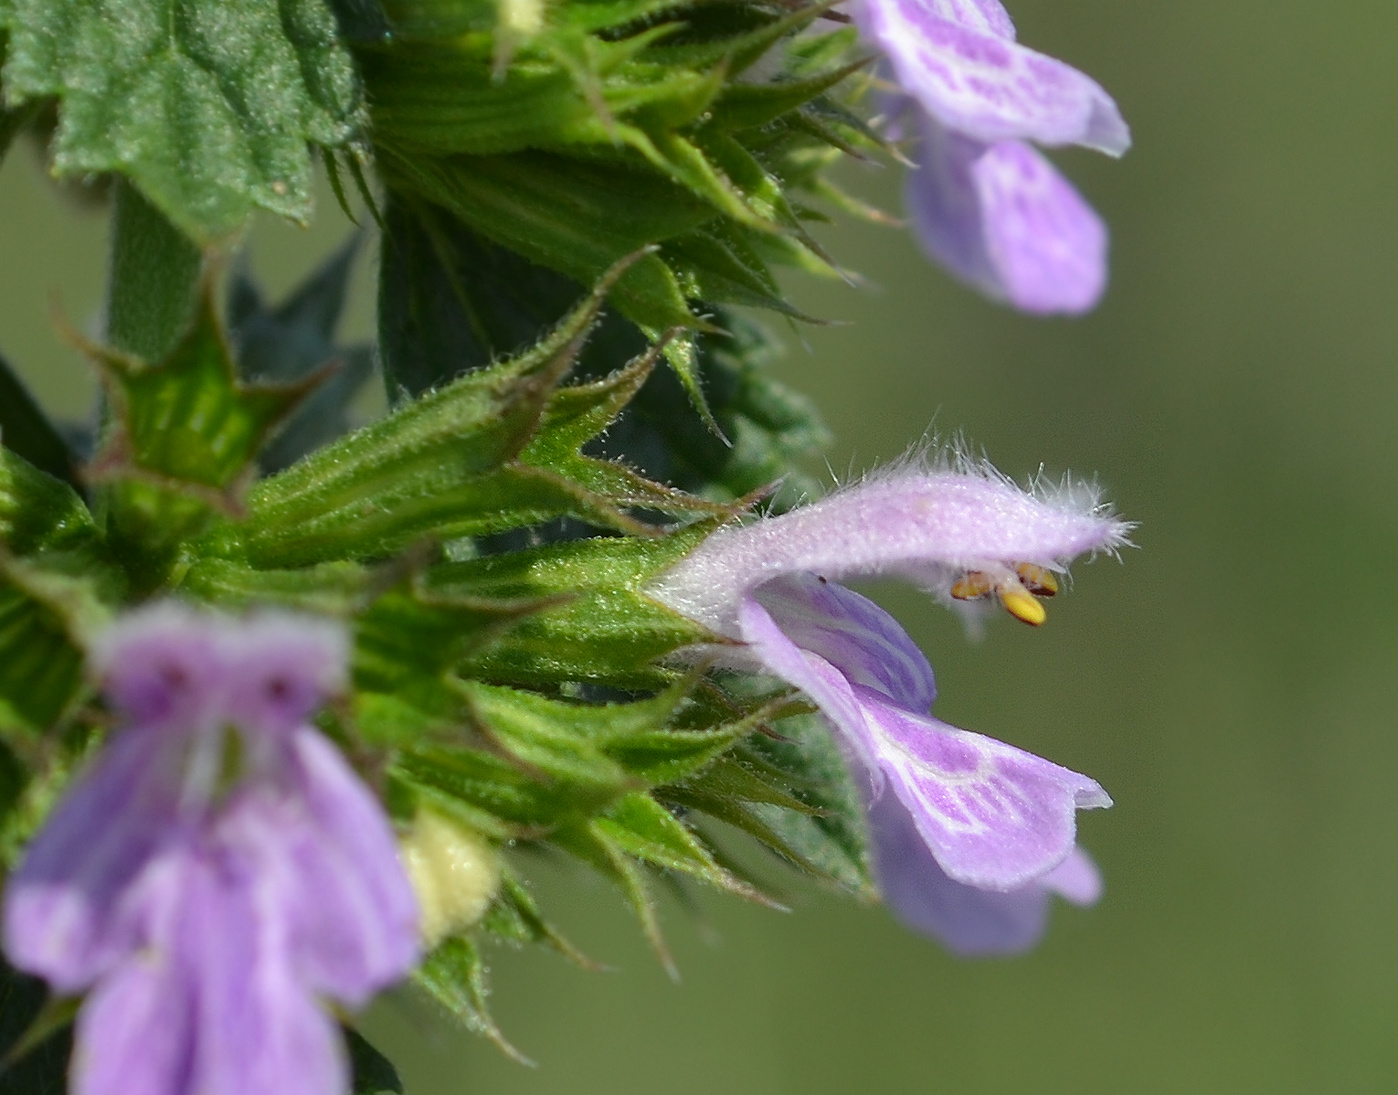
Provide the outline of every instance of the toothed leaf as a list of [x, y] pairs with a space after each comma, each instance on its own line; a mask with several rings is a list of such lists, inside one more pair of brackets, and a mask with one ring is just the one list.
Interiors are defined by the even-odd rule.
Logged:
[[60, 103], [52, 166], [60, 175], [81, 176], [110, 170], [126, 174], [167, 217], [198, 242], [212, 242], [235, 234], [256, 206], [305, 222], [312, 211], [308, 142], [335, 149], [349, 145], [364, 122], [361, 93], [351, 57], [337, 38], [336, 18], [323, 0], [7, 0], [0, 13], [10, 35], [3, 74], [6, 100], [10, 105], [54, 95]]

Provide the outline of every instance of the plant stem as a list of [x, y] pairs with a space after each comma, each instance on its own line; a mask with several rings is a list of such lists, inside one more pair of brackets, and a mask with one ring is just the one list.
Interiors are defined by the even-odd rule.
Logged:
[[108, 291], [106, 339], [113, 347], [153, 363], [165, 358], [186, 328], [192, 315], [202, 263], [201, 252], [126, 181], [118, 178], [116, 185]]

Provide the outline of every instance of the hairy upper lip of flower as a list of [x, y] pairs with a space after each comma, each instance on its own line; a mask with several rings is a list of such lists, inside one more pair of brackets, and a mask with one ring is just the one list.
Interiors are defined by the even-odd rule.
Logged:
[[1033, 597], [1056, 593], [1056, 573], [1078, 554], [1114, 553], [1129, 542], [1130, 524], [1115, 517], [1091, 484], [1066, 478], [1056, 484], [1040, 480], [1023, 490], [984, 461], [954, 450], [929, 459], [913, 459], [874, 474], [823, 499], [781, 515], [719, 530], [649, 586], [650, 595], [724, 635], [741, 639], [736, 607], [744, 594], [785, 573], [807, 572], [830, 578], [893, 576], [905, 578], [949, 604], [995, 592], [1013, 614], [1034, 623]]

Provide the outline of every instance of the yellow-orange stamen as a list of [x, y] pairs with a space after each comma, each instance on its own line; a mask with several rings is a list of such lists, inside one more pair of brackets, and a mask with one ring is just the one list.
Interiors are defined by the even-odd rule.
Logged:
[[994, 589], [995, 584], [989, 575], [980, 571], [970, 571], [965, 576], [954, 583], [950, 591], [953, 598], [961, 600], [972, 600], [985, 596]]
[[1057, 581], [1053, 573], [1046, 568], [1030, 563], [1021, 563], [1016, 565], [1015, 572], [1028, 591], [1033, 594], [1047, 597], [1055, 595], [1059, 589]]
[[1026, 589], [1017, 580], [1012, 585], [1008, 582], [1000, 585], [996, 591], [1002, 605], [1012, 615], [1024, 622], [1033, 626], [1039, 626], [1045, 622], [1047, 615], [1045, 607]]
[[950, 592], [952, 597], [959, 600], [975, 600], [994, 593], [1007, 611], [1018, 619], [1035, 627], [1045, 623], [1047, 615], [1045, 607], [1037, 600], [1036, 596], [1053, 596], [1058, 590], [1057, 581], [1051, 572], [1037, 564], [1021, 563], [1015, 565], [1013, 571], [994, 574], [983, 571], [972, 570], [953, 583]]

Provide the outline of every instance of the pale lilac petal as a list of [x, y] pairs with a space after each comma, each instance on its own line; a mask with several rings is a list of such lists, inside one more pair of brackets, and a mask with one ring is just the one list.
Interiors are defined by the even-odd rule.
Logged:
[[957, 470], [912, 466], [889, 471], [779, 516], [718, 530], [649, 588], [650, 596], [719, 633], [739, 638], [738, 603], [747, 592], [779, 576], [806, 571], [831, 579], [888, 575], [910, 578], [946, 600], [956, 578], [968, 570], [999, 571], [1022, 561], [1060, 570], [1077, 554], [1113, 551], [1125, 543], [1131, 526], [1110, 514], [1089, 486], [1069, 483], [1057, 488], [1027, 492], [984, 465]]
[[1111, 800], [1095, 781], [1012, 746], [900, 709], [872, 690], [854, 686], [854, 696], [862, 711], [868, 741], [862, 752], [876, 756], [890, 791], [901, 800], [936, 859], [951, 879], [983, 888], [1004, 891], [1016, 888], [1058, 866], [1074, 847], [1076, 810], [1110, 806]]
[[5, 885], [4, 948], [13, 965], [44, 978], [62, 992], [75, 992], [89, 985], [135, 945], [136, 923], [128, 907], [133, 885], [163, 844], [178, 838], [177, 775], [172, 766], [176, 759], [160, 731], [132, 730], [118, 734], [56, 808]]
[[1056, 867], [1038, 880], [1038, 884], [1075, 905], [1082, 906], [1093, 906], [1100, 900], [1103, 890], [1101, 873], [1090, 856], [1080, 848], [1076, 848]]
[[897, 83], [947, 129], [987, 142], [1021, 138], [1048, 145], [1080, 144], [1118, 156], [1129, 147], [1130, 133], [1112, 99], [1096, 82], [1070, 66], [1012, 42], [996, 28], [962, 24], [944, 17], [931, 0], [862, 0], [853, 10], [863, 35], [882, 49], [894, 67]]
[[973, 176], [974, 163], [989, 147], [980, 141], [964, 137], [924, 120], [916, 153], [917, 165], [905, 175], [905, 202], [915, 235], [926, 252], [954, 275], [992, 299], [1002, 302], [1008, 295], [987, 247], [984, 205]]
[[288, 958], [288, 925], [268, 912], [276, 898], [275, 881], [260, 854], [271, 849], [246, 849], [217, 839], [202, 848], [181, 901], [180, 928], [176, 956], [186, 969], [198, 1004], [188, 1088], [169, 1095], [262, 1095], [266, 1092], [285, 1091], [316, 1095], [342, 1095], [348, 1080], [342, 1035], [317, 1004], [312, 986], [300, 982]]
[[1095, 307], [1105, 287], [1107, 276], [1107, 229], [1096, 213], [1046, 159], [1024, 143], [1007, 141], [988, 146], [928, 124], [919, 152], [920, 166], [906, 177], [906, 201], [917, 237], [927, 251], [953, 273], [988, 296], [1034, 314], [1080, 313]]
[[899, 705], [914, 711], [928, 711], [936, 695], [934, 674], [925, 656], [895, 619], [872, 601], [844, 587], [811, 574], [797, 573], [771, 581], [754, 591], [754, 597], [766, 609], [783, 634], [797, 646], [818, 655], [837, 668], [850, 681], [882, 693]]
[[345, 627], [337, 621], [282, 612], [265, 611], [244, 620], [226, 633], [229, 719], [273, 737], [291, 732], [346, 683], [349, 641]]
[[1100, 893], [1100, 878], [1087, 855], [1077, 848], [1054, 870], [1016, 890], [1005, 892], [989, 891], [959, 883], [948, 877], [929, 851], [906, 809], [895, 796], [885, 796], [870, 809], [873, 858], [884, 900], [899, 919], [913, 929], [937, 938], [949, 951], [964, 957], [1019, 954], [1030, 949], [1041, 939], [1047, 924], [1050, 892], [1059, 892], [1062, 877], [1071, 876], [1075, 883], [1067, 887], [1078, 897], [1090, 890], [1090, 900], [1074, 902], [1091, 905]]
[[923, 7], [929, 16], [946, 20], [968, 29], [983, 32], [1013, 41], [1015, 37], [1015, 29], [1010, 16], [999, 0], [924, 0]]
[[419, 915], [416, 900], [383, 808], [347, 764], [340, 752], [316, 731], [304, 727], [294, 738], [303, 819], [285, 838], [295, 885], [285, 896], [292, 935], [292, 955], [300, 977], [313, 988], [353, 1006], [363, 1004], [372, 993], [402, 977], [417, 961]]
[[169, 883], [150, 900], [164, 909], [138, 955], [100, 983], [80, 1014], [74, 1075], [75, 1095], [259, 1095], [280, 1089], [312, 1095], [342, 1095], [348, 1080], [340, 1034], [306, 988], [287, 978], [283, 932], [265, 913], [259, 865], [230, 847], [192, 842], [169, 875]]
[[346, 1055], [335, 1021], [321, 1006], [322, 993], [354, 1006], [409, 969], [417, 954], [417, 907], [385, 812], [337, 750], [303, 720], [345, 681], [348, 639], [340, 625], [275, 613], [234, 621], [164, 604], [127, 616], [108, 632], [95, 660], [110, 701], [127, 718], [89, 772], [76, 781], [7, 883], [4, 912], [5, 946], [11, 962], [70, 994], [92, 987], [78, 1022], [73, 1078], [74, 1095], [261, 1095], [282, 1089], [309, 1095], [342, 1095], [348, 1083]]
[[1081, 313], [1094, 307], [1105, 288], [1107, 275], [1107, 230], [1099, 216], [1042, 155], [1021, 142], [1001, 142], [992, 146], [973, 163], [972, 174], [982, 209], [986, 249], [1010, 303], [1023, 310], [1040, 313]]
[[921, 837], [947, 874], [958, 881], [988, 889], [1007, 891], [1047, 872], [1064, 860], [1074, 846], [1076, 809], [1110, 806], [1110, 799], [1095, 781], [1008, 745], [902, 709], [874, 690], [850, 683], [840, 670], [818, 655], [795, 645], [762, 604], [748, 597], [740, 609], [741, 624], [750, 655], [765, 669], [807, 693], [838, 731], [843, 742], [874, 778], [872, 793], [896, 796], [913, 818]]
[[208, 725], [222, 698], [223, 665], [217, 622], [212, 616], [177, 602], [167, 600], [127, 613], [95, 640], [89, 664], [110, 703], [134, 725], [179, 728], [187, 732]]
[[864, 712], [845, 676], [825, 659], [798, 647], [785, 635], [766, 608], [753, 597], [745, 597], [739, 609], [740, 626], [747, 653], [757, 667], [802, 690], [813, 701], [837, 732], [839, 742], [862, 766], [875, 785], [870, 790], [878, 791], [882, 784], [878, 753], [869, 748], [870, 734], [865, 724]]
[[142, 961], [125, 963], [106, 977], [88, 997], [77, 1017], [70, 1080], [72, 1095], [176, 1095], [188, 1091], [194, 1044], [193, 1031], [197, 1013], [191, 986], [182, 971], [173, 968], [168, 954], [147, 953]]

